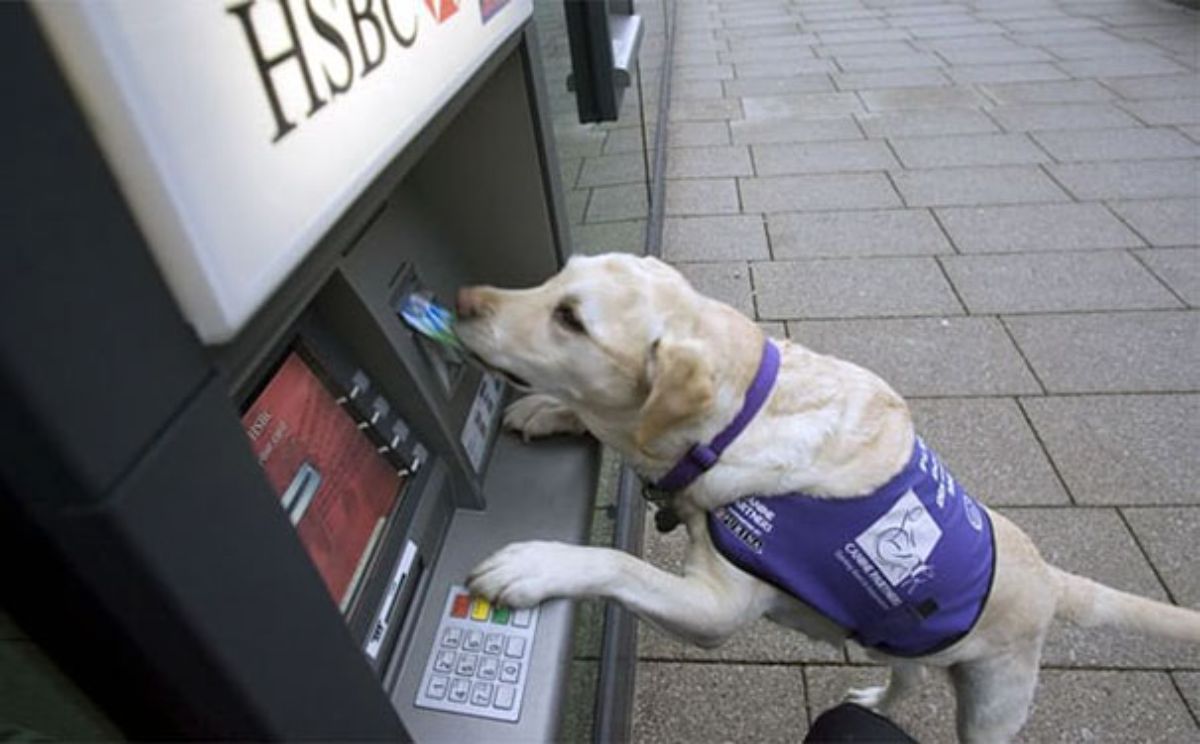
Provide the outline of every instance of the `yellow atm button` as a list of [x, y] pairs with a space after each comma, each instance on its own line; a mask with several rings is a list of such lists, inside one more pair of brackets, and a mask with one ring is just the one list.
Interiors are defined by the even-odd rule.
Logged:
[[488, 619], [491, 607], [489, 602], [485, 598], [473, 598], [470, 615], [473, 620], [484, 621]]

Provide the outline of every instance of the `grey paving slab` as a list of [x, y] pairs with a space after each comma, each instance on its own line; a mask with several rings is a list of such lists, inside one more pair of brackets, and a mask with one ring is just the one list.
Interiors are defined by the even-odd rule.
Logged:
[[992, 109], [990, 113], [1006, 130], [1017, 131], [1067, 129], [1071, 130], [1088, 129], [1102, 129], [1138, 126], [1138, 122], [1116, 106], [1106, 103], [1073, 103], [1069, 104], [1035, 104], [1002, 106]]
[[1151, 244], [1157, 246], [1177, 246], [1200, 245], [1200, 199], [1156, 199], [1147, 201], [1116, 201], [1109, 204], [1110, 208], [1147, 240]]
[[740, 186], [744, 212], [820, 211], [843, 209], [875, 209], [901, 206], [900, 200], [885, 175], [876, 173], [860, 174], [810, 175], [741, 179]]
[[641, 126], [607, 130], [603, 154], [608, 155], [636, 152], [642, 151], [643, 133]]
[[677, 101], [689, 100], [720, 99], [726, 94], [723, 85], [723, 81], [715, 80], [699, 80], [697, 81], [673, 81], [671, 90], [672, 109]]
[[1200, 507], [1141, 507], [1124, 509], [1123, 512], [1136, 538], [1167, 587], [1176, 603], [1200, 610], [1200, 575], [1195, 571], [1194, 546], [1196, 536], [1200, 534]]
[[[628, 184], [630, 185], [611, 186], [592, 189], [590, 200], [586, 202], [586, 222], [596, 222], [632, 220], [646, 215], [648, 207], [648, 201], [645, 184]], [[569, 202], [575, 194], [568, 194]], [[580, 219], [572, 220], [576, 222], [582, 221], [582, 213]], [[575, 192], [581, 194], [586, 194], [586, 192]]]
[[787, 319], [877, 317], [960, 314], [962, 309], [934, 260], [928, 257], [820, 259], [801, 261], [782, 261], [752, 264], [759, 314], [763, 319]]
[[577, 183], [577, 187], [605, 186], [646, 181], [645, 159], [641, 152], [586, 158]]
[[1048, 159], [1046, 153], [1041, 150], [1024, 134], [983, 134], [912, 138], [893, 138], [890, 143], [903, 165], [909, 168], [924, 168], [1026, 164], [1042, 162]]
[[1009, 38], [1019, 44], [1026, 46], [1037, 46], [1057, 44], [1093, 44], [1120, 43], [1120, 39], [1108, 31], [1099, 29], [1084, 29], [1080, 30], [1053, 30], [1022, 32], [1010, 34]]
[[1076, 396], [1022, 399], [1022, 404], [1073, 495], [1078, 503], [1127, 505], [1200, 504], [1200, 489], [1196, 477], [1200, 454], [1200, 395], [1169, 395]]
[[[568, 218], [571, 224], [577, 224], [583, 221], [590, 204], [591, 192], [585, 189], [567, 191], [566, 196]], [[626, 188], [624, 187], [612, 187], [616, 189]]]
[[1112, 93], [1094, 80], [1073, 80], [1068, 81], [992, 84], [981, 86], [988, 94], [1000, 104], [1059, 104], [1097, 102], [1109, 100], [1114, 97]]
[[736, 119], [742, 118], [742, 111], [739, 99], [729, 98], [713, 98], [709, 99], [685, 99], [676, 101], [672, 103], [669, 116], [671, 121], [706, 121]]
[[1058, 161], [1138, 160], [1184, 158], [1200, 156], [1200, 146], [1173, 129], [1140, 128], [1078, 131], [1057, 131], [1035, 132], [1031, 136]]
[[931, 108], [977, 108], [985, 105], [988, 101], [972, 87], [945, 85], [908, 87], [899, 90], [893, 88], [860, 90], [858, 94], [868, 109], [873, 112]]
[[944, 85], [949, 86], [950, 82], [939, 69], [901, 69], [893, 70], [840, 73], [835, 73], [832, 77], [838, 89], [843, 90], [894, 89], [917, 88]]
[[868, 42], [818, 45], [812, 49], [819, 56], [839, 59], [859, 56], [870, 56], [904, 54], [914, 51], [914, 47], [908, 42], [904, 41], [884, 41], [880, 42]]
[[[1126, 672], [1043, 669], [1030, 718], [1018, 737], [1018, 741], [1075, 743], [1081, 741], [1126, 744], [1132, 741], [1151, 741], [1166, 744], [1187, 740], [1194, 735], [1194, 722], [1190, 721], [1186, 708], [1172, 688], [1170, 677], [1164, 672]], [[908, 733], [924, 744], [951, 744], [956, 741], [954, 721], [954, 693], [944, 673], [935, 672], [914, 696], [898, 704], [892, 716]], [[807, 666], [806, 671], [809, 703], [814, 715], [839, 703], [849, 688], [882, 684], [888, 676], [885, 668], [870, 666]]]
[[960, 251], [984, 253], [1042, 251], [1075, 251], [1114, 248], [1141, 247], [1142, 241], [1100, 204], [1034, 204], [1009, 206], [984, 206], [977, 208], [938, 209], [936, 214]]
[[741, 99], [746, 119], [765, 119], [785, 117], [792, 118], [811, 118], [842, 114], [861, 113], [863, 109], [860, 101], [853, 93], [843, 92], [841, 93], [816, 93], [770, 96], [746, 96]]
[[729, 123], [722, 121], [713, 122], [675, 122], [668, 125], [667, 130], [667, 147], [689, 147], [719, 145], [726, 145], [731, 143]]
[[1003, 166], [982, 168], [955, 168], [901, 171], [893, 174], [894, 183], [909, 206], [999, 205], [1038, 202], [1066, 201], [1070, 197], [1040, 170], [1032, 166]]
[[850, 31], [837, 31], [825, 32], [818, 34], [819, 43], [823, 45], [893, 41], [901, 41], [913, 38], [907, 31], [900, 29], [880, 29], [876, 30]]
[[752, 665], [643, 662], [638, 666], [634, 707], [632, 740], [649, 744], [732, 741], [765, 742], [793, 742], [807, 727], [803, 673], [800, 667]]
[[690, 148], [673, 148], [669, 150], [666, 171], [667, 178], [708, 178], [752, 175], [754, 171], [750, 159], [749, 149], [744, 146], [711, 146]]
[[1133, 742], [1160, 742], [1164, 744], [1176, 744], [1197, 736], [1196, 728], [1166, 673], [1143, 671], [1134, 672], [1045, 670], [1042, 674], [1030, 719], [1020, 735], [1028, 742], [1109, 742], [1113, 744]]
[[1101, 80], [1103, 84], [1124, 98], [1135, 100], [1150, 99], [1161, 99], [1192, 98], [1200, 96], [1200, 75], [1193, 73], [1178, 75], [1160, 75], [1141, 77], [1127, 77]]
[[736, 121], [728, 122], [733, 141], [738, 144], [752, 144], [849, 140], [862, 139], [862, 132], [851, 116], [832, 116], [824, 118], [780, 118]]
[[886, 170], [899, 166], [886, 144], [879, 141], [840, 141], [778, 144], [757, 144], [752, 146], [755, 173], [760, 176], [767, 176], [812, 173], [826, 173]]
[[717, 263], [677, 263], [676, 266], [698, 291], [707, 296], [730, 305], [750, 318], [755, 316], [749, 269], [745, 262], [726, 261]]
[[673, 80], [678, 80], [682, 82], [695, 81], [728, 80], [734, 77], [733, 65], [679, 65], [673, 68]]
[[795, 59], [784, 62], [734, 64], [737, 79], [773, 78], [796, 75], [821, 74], [835, 71], [836, 67], [830, 60], [816, 57], [809, 59]]
[[1161, 311], [1094, 314], [1013, 316], [1005, 321], [1029, 361], [1048, 390], [1052, 392], [1092, 392], [1175, 391], [1200, 389], [1200, 314], [1193, 311]]
[[915, 69], [926, 68], [936, 68], [945, 66], [945, 62], [933, 53], [909, 51], [904, 53], [894, 54], [851, 56], [838, 61], [838, 66], [844, 72], [854, 72]]
[[1062, 61], [1057, 65], [1075, 77], [1127, 77], [1153, 75], [1177, 74], [1187, 72], [1186, 68], [1164, 57], [1146, 55], [1148, 56], [1119, 56], [1096, 59]]
[[1182, 132], [1196, 142], [1200, 143], [1200, 124], [1195, 125], [1181, 125], [1176, 127]]
[[980, 111], [965, 109], [953, 109], [949, 110], [915, 110], [865, 114], [858, 117], [863, 128], [869, 137], [898, 137], [995, 132], [999, 130], [993, 121]]
[[1126, 42], [1049, 44], [1042, 47], [1063, 60], [1087, 60], [1114, 59], [1120, 57], [1134, 57], [1161, 56], [1162, 49], [1145, 42], [1124, 41]]
[[1194, 717], [1200, 722], [1200, 672], [1173, 672], [1172, 676], [1191, 710]]
[[1171, 160], [1167, 161], [1126, 161], [1091, 163], [1057, 164], [1047, 166], [1054, 177], [1078, 199], [1147, 199], [1200, 196], [1200, 160]]
[[581, 253], [594, 254], [610, 252], [642, 253], [645, 248], [645, 220], [631, 220], [622, 222], [604, 222], [592, 224], [572, 225], [571, 230], [575, 249]]
[[964, 49], [946, 50], [940, 53], [951, 65], [984, 65], [1041, 62], [1048, 62], [1054, 59], [1051, 55], [1040, 49], [1024, 47], [1003, 47], [988, 49]]
[[909, 404], [917, 430], [925, 441], [936, 450], [959, 482], [975, 497], [990, 506], [1069, 504], [1070, 500], [1016, 402], [1006, 398], [910, 399]]
[[990, 64], [972, 65], [960, 65], [948, 69], [947, 74], [956, 82], [963, 84], [1026, 82], [1035, 81], [1060, 80], [1068, 79], [1068, 75], [1052, 64], [1048, 63], [1020, 63], [1001, 65]]
[[1105, 251], [1077, 252], [955, 256], [943, 256], [942, 264], [967, 308], [972, 314], [1025, 313], [1107, 310], [1128, 310], [1182, 307], [1179, 301], [1133, 257], [1125, 252]]
[[723, 86], [724, 95], [732, 97], [737, 96], [770, 96], [835, 90], [829, 74], [806, 74], [784, 77], [770, 77], [742, 78], [724, 81]]
[[[1067, 571], [1093, 579], [1111, 587], [1160, 601], [1167, 601], [1166, 593], [1116, 509], [1070, 507], [1048, 508], [1004, 508], [1000, 510], [1028, 534], [1048, 562]], [[1077, 627], [1060, 620], [1052, 626], [1043, 653], [1043, 664], [1049, 666], [1127, 668], [1195, 668], [1200, 662], [1200, 646], [1107, 629]]]
[[777, 62], [784, 63], [800, 60], [810, 60], [815, 58], [813, 51], [806, 46], [797, 45], [788, 47], [751, 47], [730, 51], [718, 52], [721, 63], [730, 64], [771, 63]]
[[736, 213], [740, 211], [737, 184], [735, 179], [681, 179], [667, 181], [664, 208], [666, 215], [711, 215]]
[[906, 255], [949, 253], [954, 251], [928, 210], [882, 210], [799, 213], [780, 213], [768, 215], [767, 222], [774, 258], [781, 259], [832, 257]]
[[1151, 100], [1128, 102], [1121, 104], [1124, 109], [1150, 125], [1183, 125], [1200, 123], [1200, 98], [1179, 98], [1168, 100]]
[[770, 254], [762, 218], [757, 215], [732, 215], [728, 216], [675, 217], [666, 218], [663, 238], [664, 258], [670, 261], [702, 261], [768, 259]]
[[819, 352], [831, 354], [859, 364], [877, 373], [904, 396], [949, 396], [1034, 394], [1042, 392], [999, 322], [992, 318], [937, 318], [788, 322], [789, 337]]
[[912, 42], [914, 47], [921, 49], [939, 52], [967, 49], [975, 50], [989, 48], [1016, 48], [1020, 46], [1005, 36], [995, 35], [970, 37], [923, 39]]
[[1060, 18], [1044, 18], [1009, 21], [1002, 25], [1011, 32], [1020, 33], [1043, 31], [1096, 28], [1101, 26], [1100, 22], [1093, 19], [1073, 17], [1064, 17]]
[[971, 23], [925, 26], [914, 26], [909, 29], [916, 39], [932, 38], [954, 38], [992, 35], [1005, 33], [1005, 28], [996, 24], [985, 22], [971, 22]]
[[1186, 303], [1194, 307], [1200, 305], [1200, 248], [1182, 248], [1180, 249], [1159, 249], [1142, 251], [1137, 254], [1145, 264]]

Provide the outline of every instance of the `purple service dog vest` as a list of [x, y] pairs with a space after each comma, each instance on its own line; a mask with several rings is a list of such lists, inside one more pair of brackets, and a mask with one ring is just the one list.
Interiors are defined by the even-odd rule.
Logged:
[[965, 635], [978, 619], [991, 587], [995, 567], [991, 519], [942, 466], [936, 455], [917, 437], [910, 463], [886, 484], [868, 496], [844, 499], [819, 498], [799, 493], [771, 496], [749, 496], [708, 513], [709, 532], [717, 550], [735, 565], [801, 600], [848, 630], [855, 641], [895, 656], [921, 656], [946, 648]]

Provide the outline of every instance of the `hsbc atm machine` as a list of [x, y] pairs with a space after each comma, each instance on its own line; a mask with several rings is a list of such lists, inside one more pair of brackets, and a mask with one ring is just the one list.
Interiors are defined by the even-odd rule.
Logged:
[[507, 384], [414, 334], [399, 316], [405, 300], [416, 294], [448, 301], [461, 283], [529, 285], [557, 271], [569, 251], [533, 44], [532, 0], [233, 0], [187, 3], [129, 0], [5, 6], [3, 83], [11, 98], [3, 129], [10, 165], [3, 192], [6, 240], [0, 273], [0, 432], [0, 539], [5, 549], [4, 607], [126, 734], [132, 738], [526, 741], [555, 738], [566, 686], [574, 610], [563, 601], [520, 612], [470, 599], [460, 585], [472, 564], [512, 540], [539, 538], [579, 542], [587, 536], [599, 465], [598, 447], [588, 439], [559, 439], [528, 446], [498, 430]]

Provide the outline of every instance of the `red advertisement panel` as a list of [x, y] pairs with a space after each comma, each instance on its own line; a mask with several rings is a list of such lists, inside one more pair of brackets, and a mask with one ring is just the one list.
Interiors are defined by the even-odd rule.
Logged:
[[241, 419], [254, 451], [333, 598], [344, 607], [355, 585], [361, 567], [398, 495], [401, 479], [394, 468], [381, 456], [345, 410], [341, 408], [306, 362], [293, 350]]

